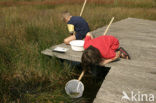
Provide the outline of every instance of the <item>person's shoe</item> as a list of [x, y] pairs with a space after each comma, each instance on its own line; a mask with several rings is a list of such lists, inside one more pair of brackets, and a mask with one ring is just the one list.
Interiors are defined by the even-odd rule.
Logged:
[[122, 47], [120, 47], [119, 50], [121, 52], [120, 57], [121, 58], [130, 60], [131, 58], [127, 51]]

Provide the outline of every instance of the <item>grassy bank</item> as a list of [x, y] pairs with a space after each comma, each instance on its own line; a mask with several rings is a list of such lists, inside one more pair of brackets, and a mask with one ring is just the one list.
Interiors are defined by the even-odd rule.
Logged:
[[[0, 5], [0, 103], [7, 103], [11, 101], [15, 101], [19, 103], [63, 103], [65, 102], [70, 103], [71, 99], [65, 94], [64, 90], [64, 86], [66, 82], [72, 78], [70, 65], [67, 63], [62, 64], [60, 61], [55, 58], [48, 57], [41, 54], [41, 51], [53, 45], [60, 44], [67, 35], [68, 37], [68, 32], [65, 24], [60, 19], [60, 12], [66, 10], [70, 11], [74, 15], [79, 15], [82, 6], [81, 1], [75, 0], [72, 3], [68, 0], [65, 2], [61, 0], [55, 1], [57, 0], [24, 0], [19, 2], [19, 0], [1, 0]], [[88, 22], [92, 31], [99, 27], [106, 25], [114, 15], [116, 21], [130, 17], [139, 18], [143, 19], [156, 20], [156, 0], [108, 0], [106, 3], [106, 0], [89, 0], [89, 2], [86, 6], [83, 16]], [[83, 102], [88, 101], [84, 99]]]

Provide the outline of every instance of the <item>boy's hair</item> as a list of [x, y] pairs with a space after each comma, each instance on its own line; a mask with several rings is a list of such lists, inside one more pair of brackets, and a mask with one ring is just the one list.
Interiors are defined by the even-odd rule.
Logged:
[[62, 12], [62, 17], [63, 19], [68, 17], [72, 15], [67, 11], [63, 11], [65, 12]]
[[101, 54], [99, 50], [96, 48], [92, 46], [90, 46], [83, 52], [81, 60], [82, 62], [82, 66], [83, 68], [89, 70], [87, 69], [91, 69], [89, 68], [93, 65], [99, 65], [99, 64], [102, 60]]

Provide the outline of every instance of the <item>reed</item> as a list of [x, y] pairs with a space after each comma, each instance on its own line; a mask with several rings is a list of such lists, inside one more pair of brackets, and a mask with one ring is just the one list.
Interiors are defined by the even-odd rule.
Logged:
[[[63, 42], [63, 40], [68, 34], [66, 24], [61, 21], [60, 17], [60, 13], [65, 10], [67, 10], [78, 17], [83, 0], [73, 0], [71, 3], [70, 0], [21, 0], [23, 1], [15, 0], [1, 0], [0, 5], [0, 69], [0, 102], [3, 103], [15, 102], [26, 103], [62, 103], [66, 102], [70, 103], [71, 99], [65, 94], [64, 90], [64, 86], [66, 82], [72, 78], [71, 73], [71, 66], [67, 63], [62, 64], [58, 59], [42, 55], [41, 51], [49, 47]], [[83, 13], [83, 17], [88, 21], [91, 30], [94, 30], [109, 23], [110, 19], [115, 16], [115, 22], [125, 18], [130, 17], [139, 18], [143, 19], [156, 20], [156, 1], [154, 0], [106, 0], [89, 0]]]

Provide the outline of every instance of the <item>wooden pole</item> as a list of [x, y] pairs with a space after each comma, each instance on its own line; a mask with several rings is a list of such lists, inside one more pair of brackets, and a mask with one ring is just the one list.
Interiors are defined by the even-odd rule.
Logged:
[[[81, 17], [84, 10], [85, 6], [87, 2], [87, 0], [85, 0], [80, 13], [80, 15]], [[84, 69], [78, 79], [80, 81], [84, 75], [85, 71]]]
[[85, 0], [80, 13], [80, 15], [81, 17], [84, 10], [84, 8], [86, 4], [87, 0]]
[[80, 81], [84, 75], [85, 71], [84, 69], [78, 79]]
[[105, 31], [103, 35], [106, 35], [107, 32], [114, 19], [114, 17], [113, 17], [110, 22]]

